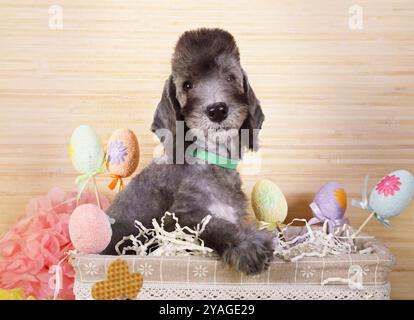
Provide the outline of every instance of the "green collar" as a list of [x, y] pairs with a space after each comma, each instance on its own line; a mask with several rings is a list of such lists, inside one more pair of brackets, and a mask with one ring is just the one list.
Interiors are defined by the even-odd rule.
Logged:
[[210, 164], [213, 164], [227, 169], [231, 169], [235, 170], [236, 169], [238, 164], [238, 160], [236, 160], [220, 156], [214, 153], [208, 152], [209, 151], [195, 149], [193, 155], [193, 157], [201, 159], [206, 161]]

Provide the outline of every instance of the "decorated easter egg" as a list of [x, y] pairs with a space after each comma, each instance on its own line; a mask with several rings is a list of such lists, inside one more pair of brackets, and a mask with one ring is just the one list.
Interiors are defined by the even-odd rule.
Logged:
[[77, 207], [72, 214], [69, 221], [69, 233], [73, 246], [78, 250], [83, 253], [96, 254], [102, 252], [107, 247], [111, 240], [112, 234], [112, 230], [109, 218], [104, 211], [94, 204], [84, 204]]
[[262, 221], [269, 223], [282, 223], [286, 218], [288, 211], [288, 207], [286, 199], [282, 191], [276, 184], [271, 181], [266, 179], [262, 179], [257, 182], [252, 190], [251, 199], [253, 209], [256, 216], [257, 220]]
[[81, 125], [75, 129], [71, 137], [70, 142], [70, 157], [73, 165], [76, 170], [81, 173], [91, 173], [96, 171], [101, 168], [104, 160], [104, 151], [100, 140], [98, 136], [94, 130], [90, 127], [85, 125]]
[[347, 206], [347, 195], [343, 186], [337, 182], [329, 182], [321, 187], [315, 196], [313, 201], [310, 205], [314, 217], [309, 222], [309, 224], [322, 223], [328, 222], [328, 231], [333, 232], [337, 226], [338, 227], [348, 223], [348, 219], [344, 217]]
[[341, 183], [335, 182], [329, 182], [322, 186], [317, 193], [314, 198], [313, 203], [317, 205], [317, 210], [319, 210], [321, 216], [332, 219], [338, 219], [343, 217], [345, 213], [347, 206], [347, 196], [344, 188]]
[[398, 215], [404, 211], [412, 199], [414, 194], [414, 176], [409, 171], [403, 170], [397, 170], [382, 178], [376, 185], [371, 192], [369, 200], [369, 207], [381, 218], [388, 219]]
[[109, 173], [124, 178], [132, 175], [138, 166], [139, 158], [139, 146], [137, 138], [133, 131], [129, 129], [123, 128], [121, 129], [117, 129], [110, 137], [107, 144], [106, 157], [106, 165]]

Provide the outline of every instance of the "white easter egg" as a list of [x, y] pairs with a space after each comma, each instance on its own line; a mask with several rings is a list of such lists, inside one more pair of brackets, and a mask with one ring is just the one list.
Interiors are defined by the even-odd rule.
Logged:
[[414, 176], [409, 171], [403, 170], [397, 170], [382, 178], [376, 185], [371, 192], [369, 202], [371, 209], [376, 212], [377, 215], [384, 219], [388, 219], [398, 215], [404, 211], [412, 199], [414, 194]]
[[104, 152], [101, 141], [95, 131], [90, 127], [85, 125], [81, 125], [75, 129], [71, 137], [70, 142], [70, 157], [73, 165], [76, 170], [81, 173], [89, 173], [93, 172], [97, 170], [102, 166], [104, 159]]

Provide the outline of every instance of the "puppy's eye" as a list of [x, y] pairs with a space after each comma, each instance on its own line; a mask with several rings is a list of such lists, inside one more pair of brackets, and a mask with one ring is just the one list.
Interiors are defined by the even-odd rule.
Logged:
[[188, 91], [192, 89], [193, 88], [193, 84], [189, 81], [187, 81], [183, 83], [183, 89], [184, 91]]
[[226, 79], [228, 82], [232, 82], [236, 79], [235, 78], [234, 76], [230, 74], [231, 75], [228, 75], [227, 74]]

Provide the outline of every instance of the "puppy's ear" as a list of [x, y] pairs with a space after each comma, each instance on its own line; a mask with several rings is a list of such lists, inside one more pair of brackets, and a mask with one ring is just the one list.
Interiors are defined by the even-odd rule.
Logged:
[[249, 149], [253, 151], [257, 151], [258, 147], [258, 135], [259, 131], [262, 127], [262, 124], [265, 118], [264, 114], [261, 108], [259, 100], [256, 97], [254, 92], [249, 83], [246, 72], [243, 69], [243, 86], [244, 92], [247, 98], [249, 108], [248, 109], [248, 115], [242, 126], [242, 129], [249, 129], [249, 142], [245, 145]]
[[[151, 127], [151, 131], [155, 133], [159, 129], [168, 129], [174, 137], [176, 133], [176, 120], [179, 120], [180, 108], [179, 102], [176, 98], [176, 89], [173, 80], [172, 75], [166, 80], [163, 91], [161, 99], [157, 106]], [[162, 138], [159, 136], [160, 140]]]

